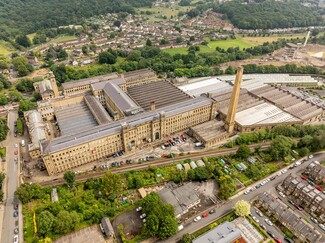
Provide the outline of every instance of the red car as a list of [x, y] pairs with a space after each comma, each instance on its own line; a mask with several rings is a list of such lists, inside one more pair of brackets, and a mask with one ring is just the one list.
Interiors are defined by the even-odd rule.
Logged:
[[202, 214], [202, 218], [208, 217], [209, 214], [207, 212]]
[[18, 151], [15, 151], [14, 154], [17, 155], [18, 155]]
[[301, 176], [301, 179], [306, 180], [308, 179], [304, 176]]
[[274, 241], [278, 243], [282, 243], [282, 241], [280, 239], [274, 238]]
[[315, 188], [320, 191], [323, 191], [323, 188], [317, 185], [316, 184]]

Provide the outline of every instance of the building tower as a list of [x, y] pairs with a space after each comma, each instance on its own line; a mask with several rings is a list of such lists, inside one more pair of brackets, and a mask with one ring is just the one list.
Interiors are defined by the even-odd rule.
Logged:
[[51, 70], [49, 73], [49, 76], [52, 88], [54, 95], [54, 97], [58, 97], [59, 95], [58, 87], [56, 81], [55, 76]]
[[226, 118], [225, 124], [225, 128], [228, 132], [228, 133], [232, 134], [234, 130], [235, 120], [235, 116], [237, 109], [240, 92], [240, 88], [242, 80], [243, 71], [243, 67], [239, 67], [237, 70], [235, 81], [231, 97]]

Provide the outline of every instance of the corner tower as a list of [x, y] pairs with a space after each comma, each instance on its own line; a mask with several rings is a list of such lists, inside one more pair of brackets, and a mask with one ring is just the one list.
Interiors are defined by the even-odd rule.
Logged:
[[55, 76], [51, 70], [49, 73], [49, 77], [51, 84], [54, 95], [54, 97], [58, 97], [59, 95], [59, 93], [56, 81]]
[[232, 134], [234, 130], [235, 120], [235, 116], [237, 109], [240, 91], [240, 88], [242, 80], [243, 71], [243, 67], [239, 67], [237, 70], [235, 81], [231, 97], [229, 105], [226, 119], [225, 124], [225, 128], [228, 132], [228, 133]]

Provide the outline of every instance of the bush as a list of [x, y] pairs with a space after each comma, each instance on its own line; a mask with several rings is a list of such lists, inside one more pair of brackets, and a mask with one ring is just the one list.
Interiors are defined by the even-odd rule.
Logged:
[[17, 121], [17, 131], [20, 136], [22, 136], [24, 133], [24, 124], [22, 118], [18, 118]]

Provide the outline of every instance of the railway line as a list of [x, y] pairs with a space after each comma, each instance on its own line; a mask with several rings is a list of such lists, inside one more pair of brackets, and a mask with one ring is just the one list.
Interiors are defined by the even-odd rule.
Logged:
[[[222, 149], [210, 151], [200, 152], [188, 154], [180, 157], [174, 158], [165, 158], [157, 160], [150, 162], [146, 162], [141, 164], [137, 164], [125, 165], [126, 166], [110, 169], [111, 173], [120, 173], [127, 172], [133, 170], [144, 170], [150, 167], [155, 166], [163, 166], [168, 165], [174, 163], [178, 161], [182, 161], [186, 159], [199, 159], [203, 157], [207, 157], [225, 155], [236, 152], [238, 148], [238, 146], [232, 148]], [[83, 174], [80, 174], [75, 177], [76, 182], [81, 182], [85, 181], [89, 178], [94, 178], [94, 179], [102, 177], [108, 170], [102, 170], [100, 171], [90, 171]], [[62, 178], [51, 180], [53, 181], [46, 181], [39, 183], [42, 186], [56, 186], [61, 185], [65, 183], [65, 181], [62, 176]], [[263, 149], [268, 148], [271, 142], [266, 142], [264, 143], [260, 143], [249, 145], [250, 149], [259, 146]]]

